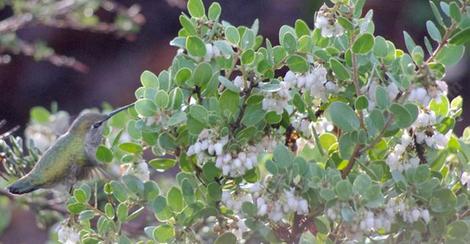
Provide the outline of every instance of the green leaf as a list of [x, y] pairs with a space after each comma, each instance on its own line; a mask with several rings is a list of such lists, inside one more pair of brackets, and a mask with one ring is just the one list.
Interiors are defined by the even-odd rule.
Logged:
[[457, 200], [455, 195], [451, 190], [447, 189], [439, 189], [433, 193], [433, 195], [430, 201], [431, 210], [437, 213], [443, 213], [451, 211], [455, 206]]
[[273, 154], [273, 158], [279, 167], [286, 168], [293, 163], [294, 157], [293, 153], [285, 146], [281, 144], [278, 144], [274, 150]]
[[106, 217], [110, 218], [108, 219], [113, 219], [114, 217], [114, 209], [111, 203], [109, 203], [109, 202], [105, 204], [105, 213]]
[[213, 43], [215, 47], [216, 47], [221, 51], [222, 55], [226, 58], [230, 58], [233, 53], [234, 53], [232, 47], [229, 42], [228, 42], [224, 40], [218, 40]]
[[300, 19], [297, 19], [295, 23], [295, 31], [298, 38], [299, 36], [299, 38], [305, 35], [309, 36], [311, 31], [306, 22]]
[[206, 49], [205, 44], [203, 41], [203, 40], [196, 36], [188, 36], [186, 40], [186, 48], [191, 56], [200, 57], [204, 57], [206, 54]]
[[327, 107], [326, 113], [330, 120], [337, 126], [344, 131], [349, 132], [359, 129], [360, 124], [357, 116], [350, 106], [342, 102], [334, 102]]
[[449, 11], [450, 15], [456, 22], [460, 22], [461, 18], [461, 15], [459, 7], [456, 2], [450, 2], [449, 7]]
[[415, 47], [416, 45], [414, 41], [410, 35], [407, 33], [409, 32], [403, 31], [404, 38], [406, 47], [408, 51], [408, 53], [412, 53], [412, 51]]
[[240, 46], [242, 50], [244, 50], [248, 49], [253, 48], [255, 43], [255, 39], [256, 37], [254, 33], [251, 29], [247, 29], [243, 34], [242, 38], [241, 39]]
[[377, 57], [382, 57], [382, 58], [387, 56], [388, 52], [387, 45], [385, 38], [381, 37], [382, 36], [377, 36], [376, 38], [375, 36], [374, 53]]
[[443, 39], [442, 38], [441, 34], [439, 30], [434, 23], [430, 20], [429, 19], [426, 23], [426, 27], [429, 34], [432, 39], [438, 42], [439, 42]]
[[261, 103], [256, 103], [258, 104], [252, 104], [248, 105], [245, 111], [244, 118], [243, 116], [242, 123], [247, 127], [256, 125], [258, 123], [263, 120], [265, 116], [265, 112], [262, 108]]
[[184, 199], [187, 203], [192, 203], [194, 200], [194, 192], [193, 187], [189, 180], [188, 179], [184, 179], [181, 184], [182, 192]]
[[381, 187], [379, 185], [373, 184], [367, 188], [367, 190], [362, 194], [363, 196], [365, 201], [367, 202], [365, 206], [369, 207], [370, 208], [374, 208], [380, 206], [382, 203], [383, 205], [384, 197], [381, 191]]
[[84, 203], [88, 202], [90, 196], [85, 190], [78, 188], [79, 189], [75, 189], [73, 194], [77, 201], [81, 203]]
[[203, 3], [202, 0], [189, 0], [187, 6], [188, 10], [192, 17], [194, 17], [199, 18], [204, 16], [205, 14], [205, 8]]
[[67, 205], [67, 210], [72, 214], [78, 214], [82, 211], [86, 209], [86, 206], [82, 203], [72, 203]]
[[394, 120], [395, 120], [398, 127], [402, 128], [406, 128], [410, 126], [414, 121], [411, 119], [413, 119], [411, 115], [405, 107], [399, 104], [395, 103], [390, 106], [390, 111], [392, 112], [394, 116]]
[[158, 107], [163, 108], [167, 107], [167, 106], [169, 102], [169, 95], [163, 90], [159, 90], [156, 95], [156, 99], [155, 102]]
[[222, 94], [219, 99], [220, 105], [222, 109], [223, 114], [225, 114], [224, 110], [229, 112], [229, 117], [233, 115], [238, 111], [240, 103], [240, 97], [238, 93], [229, 90], [225, 90]]
[[210, 163], [205, 163], [203, 166], [203, 174], [206, 180], [207, 179], [209, 181], [213, 181], [218, 177], [221, 175], [221, 170], [217, 168], [213, 162], [208, 162]]
[[360, 54], [366, 54], [370, 51], [371, 51], [374, 46], [374, 36], [368, 33], [365, 33], [363, 34], [357, 38], [352, 47], [352, 51], [355, 53]]
[[458, 63], [463, 56], [465, 50], [465, 46], [461, 45], [458, 45], [446, 44], [436, 56], [436, 60], [446, 65], [453, 65]]
[[435, 17], [439, 24], [440, 25], [444, 27], [446, 26], [443, 21], [443, 19], [440, 13], [438, 8], [437, 7], [434, 3], [433, 1], [429, 1], [432, 11]]
[[382, 86], [378, 86], [376, 89], [376, 98], [377, 106], [380, 108], [385, 109], [389, 107], [390, 105], [390, 99], [387, 91]]
[[252, 49], [248, 49], [243, 52], [241, 56], [241, 63], [247, 65], [253, 63], [253, 62], [255, 59], [255, 53]]
[[290, 33], [286, 33], [284, 36], [282, 41], [281, 44], [288, 52], [294, 52], [297, 48], [297, 40], [295, 36], [294, 38], [294, 35]]
[[167, 203], [169, 207], [177, 213], [182, 211], [184, 206], [183, 196], [181, 191], [180, 189], [176, 187], [172, 187], [169, 191], [167, 195]]
[[113, 196], [120, 202], [122, 202], [126, 201], [128, 197], [128, 193], [126, 192], [124, 184], [120, 183], [122, 182], [115, 181], [111, 181], [111, 187]]
[[125, 221], [128, 215], [128, 208], [126, 204], [122, 203], [121, 202], [118, 206], [116, 211], [118, 219], [119, 220], [122, 222]]
[[223, 76], [219, 76], [219, 80], [222, 85], [229, 90], [236, 93], [240, 93], [240, 88], [234, 85], [234, 83]]
[[357, 110], [361, 110], [369, 108], [368, 107], [368, 101], [366, 96], [362, 95], [358, 97], [357, 96], [355, 103], [355, 107]]
[[183, 84], [191, 78], [192, 71], [188, 68], [185, 67], [178, 70], [175, 76], [175, 79], [176, 83], [181, 85]]
[[342, 200], [348, 200], [352, 195], [352, 188], [351, 183], [347, 180], [340, 180], [335, 186], [335, 191], [338, 196], [339, 199]]
[[175, 159], [167, 158], [158, 158], [150, 160], [148, 164], [152, 167], [161, 172], [165, 171], [175, 166], [176, 162], [176, 160]]
[[150, 201], [154, 199], [159, 195], [160, 191], [160, 189], [158, 185], [155, 181], [148, 181], [144, 183], [144, 196], [146, 201]]
[[207, 185], [207, 190], [208, 198], [214, 201], [218, 201], [221, 199], [222, 191], [220, 184], [216, 182], [212, 182]]
[[192, 21], [186, 15], [182, 14], [181, 16], [180, 14], [179, 20], [184, 29], [187, 33], [187, 34], [192, 35], [196, 35], [197, 33], [196, 29]]
[[227, 232], [221, 235], [215, 240], [214, 244], [235, 244], [237, 243], [237, 239], [235, 235], [229, 232]]
[[139, 99], [135, 104], [135, 106], [134, 106], [138, 114], [139, 114], [145, 117], [150, 117], [155, 115], [157, 110], [157, 108], [153, 101], [149, 99]]
[[344, 65], [336, 59], [334, 58], [330, 58], [329, 61], [330, 66], [334, 73], [337, 78], [341, 80], [348, 80], [351, 78], [350, 74]]
[[142, 146], [138, 144], [130, 142], [126, 142], [119, 145], [119, 149], [120, 149], [126, 152], [137, 154], [142, 152]]
[[150, 71], [146, 70], [141, 74], [140, 78], [141, 84], [146, 88], [158, 88], [159, 81], [157, 76], [153, 73]]
[[359, 194], [364, 194], [364, 192], [368, 189], [372, 182], [370, 177], [366, 174], [361, 174], [357, 176], [353, 183], [353, 185], [352, 189], [354, 193]]
[[452, 223], [448, 226], [447, 227], [447, 235], [456, 239], [460, 239], [466, 236], [470, 230], [468, 224], [463, 220], [459, 220]]
[[192, 105], [189, 110], [189, 115], [193, 118], [197, 120], [202, 123], [207, 123], [208, 121], [208, 112], [206, 108], [200, 105], [196, 104], [197, 105]]
[[184, 95], [182, 91], [179, 87], [175, 87], [170, 93], [170, 107], [177, 110], [177, 109], [181, 108], [180, 107], [183, 103]]
[[304, 73], [308, 71], [309, 66], [306, 59], [299, 55], [295, 54], [290, 56], [289, 56], [287, 60], [287, 64], [290, 70], [294, 72]]
[[228, 41], [234, 45], [238, 45], [240, 41], [240, 34], [237, 29], [233, 26], [230, 25], [225, 28], [225, 36]]
[[196, 68], [193, 73], [193, 79], [197, 85], [205, 84], [210, 81], [213, 71], [212, 73], [212, 69], [211, 64], [203, 62], [205, 63], [200, 63]]
[[113, 160], [113, 156], [112, 151], [103, 145], [99, 145], [96, 151], [96, 158], [100, 161], [108, 163], [112, 161]]
[[187, 121], [187, 117], [185, 112], [181, 111], [179, 111], [177, 112], [171, 116], [167, 122], [167, 126], [175, 126], [183, 123]]
[[320, 193], [320, 197], [326, 201], [328, 201], [333, 200], [336, 196], [335, 192], [333, 190], [324, 188], [321, 188]]
[[80, 211], [79, 220], [80, 221], [85, 221], [93, 219], [95, 216], [95, 211], [91, 210], [85, 210], [81, 212]]
[[449, 41], [450, 44], [459, 45], [463, 45], [470, 41], [470, 27], [468, 27], [458, 32], [454, 35], [452, 37]]
[[347, 18], [340, 16], [337, 19], [338, 23], [346, 30], [350, 31], [353, 30], [354, 26], [353, 25]]
[[39, 107], [33, 107], [30, 112], [30, 116], [32, 120], [38, 123], [45, 123], [49, 122], [50, 113], [47, 109], [37, 106]]
[[208, 15], [209, 19], [213, 20], [214, 21], [218, 21], [219, 18], [221, 14], [222, 8], [221, 10], [221, 5], [217, 2], [213, 2], [210, 6], [208, 11]]
[[[154, 229], [153, 236], [155, 240], [162, 243], [166, 243], [173, 238], [174, 238], [175, 234], [175, 230], [174, 226], [167, 224], [161, 224]], [[188, 2], [194, 1], [196, 0], [191, 0]]]

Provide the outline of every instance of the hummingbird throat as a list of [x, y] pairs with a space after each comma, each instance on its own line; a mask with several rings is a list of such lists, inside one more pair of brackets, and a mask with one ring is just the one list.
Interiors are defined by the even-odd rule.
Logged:
[[112, 117], [120, 112], [129, 108], [135, 105], [135, 103], [131, 103], [131, 104], [126, 105], [122, 107], [116, 109], [112, 111], [103, 119], [93, 124], [93, 128], [97, 128], [101, 126], [101, 125]]

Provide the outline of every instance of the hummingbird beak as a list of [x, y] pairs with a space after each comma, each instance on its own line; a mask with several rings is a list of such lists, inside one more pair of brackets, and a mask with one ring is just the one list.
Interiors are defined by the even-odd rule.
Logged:
[[93, 128], [97, 128], [101, 126], [102, 124], [112, 117], [120, 112], [129, 108], [135, 105], [134, 104], [133, 102], [132, 104], [126, 105], [117, 109], [116, 109], [112, 111], [103, 119], [93, 124]]

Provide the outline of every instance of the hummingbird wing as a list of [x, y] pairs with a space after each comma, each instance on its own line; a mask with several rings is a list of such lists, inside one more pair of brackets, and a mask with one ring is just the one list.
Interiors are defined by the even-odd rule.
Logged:
[[103, 125], [96, 128], [92, 127], [88, 133], [85, 139], [85, 153], [87, 160], [86, 164], [81, 173], [79, 177], [81, 179], [112, 179], [116, 178], [111, 175], [106, 168], [106, 166], [98, 162], [96, 158], [96, 151], [102, 140]]

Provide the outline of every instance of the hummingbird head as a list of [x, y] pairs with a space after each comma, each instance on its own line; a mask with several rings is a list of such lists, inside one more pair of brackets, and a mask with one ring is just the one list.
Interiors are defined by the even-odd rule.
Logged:
[[83, 112], [78, 116], [72, 124], [69, 130], [71, 132], [76, 132], [80, 134], [85, 134], [92, 128], [94, 124], [106, 118], [108, 116], [107, 115], [95, 112]]

